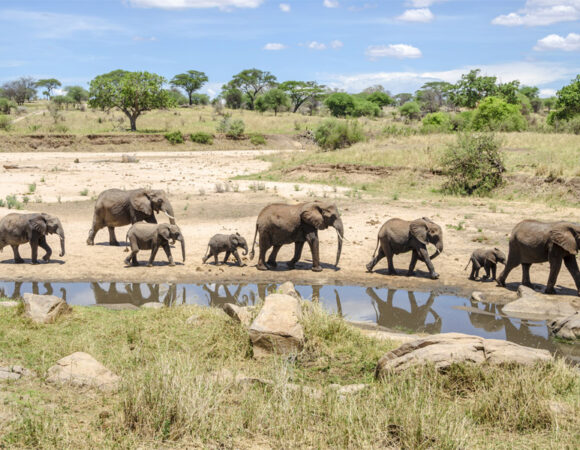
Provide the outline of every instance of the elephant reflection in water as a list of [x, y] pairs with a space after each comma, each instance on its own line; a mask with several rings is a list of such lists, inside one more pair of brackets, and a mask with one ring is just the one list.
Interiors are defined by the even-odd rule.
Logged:
[[[5, 290], [6, 289], [0, 288], [0, 297], [5, 297], [15, 299], [20, 299], [25, 292], [21, 292], [23, 283], [24, 282], [18, 281], [14, 283], [14, 289], [10, 297]], [[43, 295], [54, 295], [54, 290], [52, 284], [47, 282], [43, 283], [44, 290]], [[40, 294], [39, 282], [32, 282], [32, 293], [37, 295]], [[67, 293], [65, 288], [61, 286], [60, 291], [60, 298], [66, 301], [67, 299]]]
[[[436, 296], [434, 292], [431, 292], [427, 301], [424, 305], [418, 307], [414, 292], [408, 291], [408, 297], [411, 311], [409, 312], [402, 308], [393, 305], [394, 296], [397, 291], [396, 289], [388, 289], [386, 301], [380, 299], [373, 288], [367, 288], [366, 293], [371, 297], [376, 313], [378, 325], [390, 328], [404, 327], [419, 332], [423, 332], [431, 334], [440, 333], [442, 326], [442, 322], [441, 318], [432, 308]], [[426, 325], [427, 318], [430, 313], [435, 321]]]
[[[97, 281], [90, 284], [95, 297], [96, 304], [132, 304], [136, 306], [151, 302], [162, 302], [167, 306], [171, 306], [175, 304], [177, 299], [177, 284], [144, 284], [148, 287], [149, 295], [144, 295], [141, 288], [144, 283], [119, 283], [119, 285], [124, 285], [124, 291], [119, 290], [115, 282], [109, 283], [109, 287], [106, 291]], [[169, 287], [163, 290], [162, 287]]]

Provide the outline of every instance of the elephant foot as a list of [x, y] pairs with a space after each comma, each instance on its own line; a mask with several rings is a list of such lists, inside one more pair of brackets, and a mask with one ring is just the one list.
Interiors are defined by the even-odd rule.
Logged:
[[268, 266], [269, 266], [273, 268], [277, 268], [277, 265], [276, 261], [269, 261], [267, 262]]
[[289, 261], [288, 263], [287, 261], [287, 268], [290, 270], [294, 270], [295, 268], [295, 264], [297, 264], [293, 261]]
[[154, 265], [151, 263], [147, 263], [146, 267], [147, 265], [147, 267], [151, 267]]
[[407, 277], [413, 276], [415, 275], [415, 271], [408, 270], [406, 274]]
[[439, 278], [439, 274], [435, 272], [434, 272], [430, 274], [431, 279], [437, 279]]
[[21, 258], [16, 258], [15, 261], [16, 264], [20, 264], [24, 263], [24, 260]]
[[50, 258], [50, 256], [46, 255], [42, 258], [45, 262], [49, 262]]
[[125, 259], [124, 262], [124, 264], [128, 266], [132, 264], [131, 263], [130, 259]]
[[37, 265], [39, 264], [37, 260], [32, 260], [31, 263], [33, 265]]
[[366, 268], [367, 272], [371, 273], [373, 271], [373, 267], [375, 267], [370, 263], [366, 265]]
[[169, 265], [170, 266], [172, 267], [176, 265], [175, 264], [174, 262], [170, 262]]
[[118, 241], [110, 241], [110, 245], [113, 246], [118, 246], [120, 245]]
[[258, 264], [256, 267], [257, 269], [261, 271], [265, 271], [269, 270], [268, 267], [267, 267], [263, 264]]
[[553, 288], [555, 287], [547, 287], [545, 291], [545, 294], [551, 295], [555, 295], [556, 293], [555, 289]]
[[311, 270], [314, 272], [321, 272], [323, 270], [321, 266], [313, 266]]
[[474, 281], [477, 279], [473, 276], [471, 276], [467, 279]]
[[496, 280], [498, 286], [503, 287], [505, 287], [505, 280], [500, 278]]
[[86, 244], [90, 246], [94, 245], [94, 240], [90, 238], [88, 238], [86, 242]]

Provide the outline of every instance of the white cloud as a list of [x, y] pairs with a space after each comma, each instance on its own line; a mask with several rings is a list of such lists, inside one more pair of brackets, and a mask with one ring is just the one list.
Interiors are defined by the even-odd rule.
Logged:
[[306, 45], [309, 49], [318, 50], [326, 50], [327, 48], [326, 44], [315, 41], [310, 41], [312, 42], [308, 42]]
[[540, 97], [545, 98], [552, 97], [556, 95], [556, 89], [548, 88], [544, 88], [546, 89], [540, 89], [539, 94]]
[[277, 51], [282, 50], [286, 48], [286, 45], [279, 43], [267, 43], [264, 47], [263, 49], [266, 50], [273, 51]]
[[580, 34], [573, 33], [569, 33], [565, 38], [556, 34], [551, 34], [539, 40], [533, 50], [540, 51], [556, 50], [571, 51], [580, 51]]
[[291, 11], [291, 7], [290, 4], [286, 3], [280, 3], [279, 6], [280, 10], [283, 12], [287, 13]]
[[436, 3], [444, 2], [449, 0], [408, 0], [406, 3], [411, 6], [415, 8], [423, 8], [428, 7]]
[[222, 10], [229, 10], [235, 8], [255, 8], [261, 5], [264, 0], [127, 0], [129, 4], [136, 7], [147, 8], [174, 9], [197, 9], [218, 8]]
[[368, 47], [365, 53], [369, 59], [374, 60], [385, 57], [392, 57], [400, 59], [411, 59], [420, 58], [422, 55], [421, 51], [417, 48], [406, 44], [391, 44], [389, 45], [377, 45]]
[[146, 41], [152, 42], [157, 41], [157, 38], [154, 36], [147, 37], [141, 36], [134, 36], [133, 39], [134, 41], [141, 42], [148, 42]]
[[417, 22], [426, 23], [430, 22], [434, 20], [434, 16], [429, 8], [422, 8], [418, 9], [410, 9], [406, 10], [403, 14], [396, 18], [401, 21], [412, 22]]
[[345, 45], [339, 40], [334, 40], [330, 42], [330, 47], [334, 49], [338, 49], [343, 47]]
[[339, 2], [336, 0], [324, 0], [323, 3], [323, 5], [327, 8], [335, 8], [339, 7]]
[[529, 26], [543, 26], [566, 21], [575, 21], [580, 19], [580, 0], [527, 0], [524, 7], [516, 12], [498, 16], [492, 20], [492, 24], [508, 26], [518, 26], [522, 25]]

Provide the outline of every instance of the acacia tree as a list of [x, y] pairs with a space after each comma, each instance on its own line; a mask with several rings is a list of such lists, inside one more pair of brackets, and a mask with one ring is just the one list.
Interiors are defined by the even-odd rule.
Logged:
[[35, 85], [38, 88], [45, 88], [45, 91], [42, 93], [49, 99], [51, 98], [54, 90], [55, 89], [62, 86], [61, 82], [58, 80], [54, 78], [49, 78], [51, 79], [42, 79], [36, 82]]
[[244, 70], [234, 76], [230, 82], [222, 88], [225, 91], [236, 89], [240, 91], [246, 97], [247, 101], [248, 109], [253, 110], [255, 101], [258, 95], [265, 89], [274, 86], [276, 82], [276, 77], [269, 72], [253, 68]]
[[193, 105], [193, 93], [201, 88], [208, 80], [207, 75], [203, 72], [198, 71], [194, 70], [190, 70], [185, 73], [175, 75], [171, 81], [171, 85], [175, 87], [182, 88], [188, 95], [189, 105]]
[[495, 95], [498, 89], [496, 85], [497, 78], [492, 76], [479, 76], [481, 69], [474, 69], [467, 74], [463, 74], [460, 80], [455, 84], [453, 92], [453, 102], [458, 106], [462, 106], [470, 108], [475, 108], [480, 100], [486, 97]]
[[74, 103], [79, 106], [84, 102], [88, 100], [89, 96], [89, 92], [81, 86], [68, 86], [64, 88], [64, 89], [70, 99]]
[[130, 72], [122, 70], [118, 70], [95, 77], [90, 84], [89, 97], [89, 105], [94, 108], [99, 108], [106, 110], [118, 107], [130, 120], [131, 131], [136, 131], [136, 119], [144, 112], [154, 109], [165, 108], [173, 105], [173, 101], [167, 90], [163, 89], [165, 79], [159, 75], [146, 72]]
[[268, 91], [263, 95], [257, 98], [255, 102], [255, 107], [258, 109], [263, 111], [269, 109], [273, 110], [276, 117], [278, 111], [283, 107], [287, 106], [290, 102], [287, 94], [281, 89], [277, 88], [273, 88]]
[[5, 96], [15, 101], [18, 105], [22, 105], [25, 101], [29, 101], [36, 96], [36, 84], [33, 78], [29, 77], [22, 77], [17, 80], [12, 81], [5, 83], [2, 87]]
[[319, 99], [325, 91], [325, 85], [320, 85], [314, 81], [310, 81], [306, 82], [302, 81], [287, 81], [280, 84], [279, 88], [288, 94], [293, 106], [293, 112], [296, 113], [301, 106], [306, 102], [310, 100], [314, 101]]

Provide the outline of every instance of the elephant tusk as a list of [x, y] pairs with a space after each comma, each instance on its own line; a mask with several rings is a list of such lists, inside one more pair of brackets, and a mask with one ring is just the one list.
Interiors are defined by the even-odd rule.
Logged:
[[350, 240], [345, 237], [340, 235], [337, 230], [337, 234], [338, 238], [347, 242], [351, 242]]
[[163, 213], [170, 219], [175, 220], [175, 217], [172, 216], [166, 212], [162, 210]]

